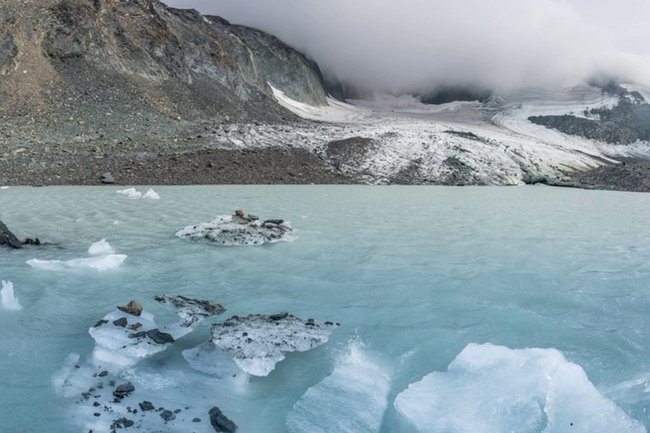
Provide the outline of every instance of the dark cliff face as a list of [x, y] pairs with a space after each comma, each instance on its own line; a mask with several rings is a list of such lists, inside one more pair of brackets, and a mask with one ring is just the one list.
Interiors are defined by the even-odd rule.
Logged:
[[45, 133], [50, 129], [65, 130], [66, 125], [87, 125], [93, 132], [110, 134], [111, 126], [137, 129], [147, 122], [163, 122], [169, 119], [231, 121], [276, 121], [293, 116], [276, 104], [268, 83], [284, 91], [292, 98], [314, 105], [326, 104], [322, 78], [316, 65], [275, 38], [258, 31], [232, 25], [219, 17], [204, 17], [195, 11], [172, 9], [155, 0], [40, 0], [25, 2], [0, 0], [0, 115], [8, 118], [25, 116]]

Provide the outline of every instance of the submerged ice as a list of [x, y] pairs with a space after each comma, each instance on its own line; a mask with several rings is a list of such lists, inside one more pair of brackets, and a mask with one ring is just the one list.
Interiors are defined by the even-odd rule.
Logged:
[[394, 405], [398, 413], [420, 432], [437, 433], [515, 432], [520, 433], [645, 433], [646, 429], [600, 393], [589, 380], [581, 367], [566, 360], [559, 351], [552, 349], [531, 349], [515, 350], [489, 344], [481, 345], [469, 344], [449, 366], [447, 372], [433, 372], [398, 395]]
[[50, 260], [32, 259], [27, 261], [27, 264], [33, 268], [50, 271], [91, 270], [102, 272], [119, 268], [129, 256], [122, 254], [117, 254], [112, 246], [104, 239], [92, 244], [88, 249], [88, 254], [92, 257], [79, 258], [67, 260], [57, 260], [59, 259]]
[[339, 358], [333, 372], [321, 382], [309, 389], [294, 405], [287, 417], [287, 426], [289, 433], [378, 433], [388, 404], [388, 394], [390, 387], [390, 374], [381, 366], [357, 343], [351, 343], [349, 351]]

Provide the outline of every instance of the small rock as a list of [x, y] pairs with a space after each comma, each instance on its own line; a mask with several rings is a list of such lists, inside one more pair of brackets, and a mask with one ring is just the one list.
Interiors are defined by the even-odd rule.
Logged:
[[210, 422], [213, 428], [216, 432], [231, 433], [236, 432], [237, 428], [236, 424], [225, 416], [222, 412], [218, 407], [213, 407], [209, 412]]
[[172, 412], [168, 410], [165, 410], [160, 413], [160, 417], [164, 419], [166, 421], [170, 421], [175, 419], [176, 417], [176, 415]]
[[110, 373], [106, 370], [104, 370], [99, 373], [98, 374], [99, 377], [105, 377]]
[[128, 382], [127, 383], [117, 386], [115, 390], [113, 391], [113, 395], [116, 399], [120, 400], [131, 394], [135, 389], [135, 388], [132, 383]]
[[127, 323], [128, 323], [127, 319], [123, 317], [114, 321], [113, 322], [114, 325], [120, 327], [126, 327]]
[[115, 180], [113, 176], [110, 172], [107, 172], [100, 176], [100, 182], [104, 184], [115, 184]]
[[148, 401], [144, 401], [140, 403], [139, 402], [139, 406], [142, 411], [148, 411], [153, 410], [155, 409], [152, 403]]

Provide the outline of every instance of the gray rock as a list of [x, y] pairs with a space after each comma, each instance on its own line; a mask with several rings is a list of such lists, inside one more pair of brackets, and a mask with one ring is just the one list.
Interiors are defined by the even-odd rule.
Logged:
[[7, 227], [1, 220], [0, 222], [0, 246], [6, 245], [7, 246], [16, 249], [20, 249], [23, 247], [20, 241]]
[[131, 394], [135, 389], [135, 388], [131, 382], [128, 382], [117, 386], [113, 392], [113, 396], [118, 400], [121, 400]]
[[153, 410], [155, 409], [152, 403], [148, 401], [144, 401], [139, 403], [139, 406], [142, 411], [148, 411]]
[[100, 178], [100, 182], [104, 184], [115, 184], [116, 182], [113, 176], [110, 172], [105, 172]]
[[158, 344], [165, 344], [174, 342], [174, 338], [168, 333], [162, 332], [157, 329], [153, 329], [146, 332], [146, 336]]
[[163, 420], [168, 421], [174, 420], [176, 417], [176, 416], [172, 411], [168, 410], [163, 410], [160, 414], [160, 416]]
[[218, 407], [214, 407], [209, 410], [210, 423], [215, 431], [219, 433], [233, 433], [237, 431], [237, 427], [235, 423], [224, 415]]

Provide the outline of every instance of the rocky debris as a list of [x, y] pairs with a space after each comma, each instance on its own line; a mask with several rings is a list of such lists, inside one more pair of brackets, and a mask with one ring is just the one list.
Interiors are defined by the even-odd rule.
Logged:
[[368, 156], [378, 145], [375, 141], [369, 138], [357, 136], [341, 140], [330, 141], [325, 147], [325, 154], [332, 165], [337, 169], [342, 170], [345, 166], [354, 167], [362, 166]]
[[[134, 425], [134, 421], [128, 419], [124, 417], [114, 420], [114, 421], [111, 425], [111, 429], [120, 429], [132, 427]], [[98, 416], [98, 414], [95, 415]]]
[[173, 306], [177, 310], [177, 314], [184, 320], [181, 326], [188, 327], [203, 320], [208, 317], [221, 314], [225, 312], [225, 308], [221, 305], [205, 300], [194, 299], [183, 296], [156, 295], [153, 299], [162, 304], [168, 304]]
[[128, 324], [128, 320], [124, 317], [118, 319], [113, 321], [113, 325], [124, 328]]
[[589, 189], [610, 190], [640, 192], [650, 192], [650, 161], [640, 160], [632, 160], [626, 159], [617, 164], [608, 165], [583, 173], [578, 173], [572, 176], [559, 180], [553, 181], [548, 183], [555, 186], [570, 187]]
[[116, 400], [120, 401], [131, 394], [135, 389], [135, 388], [131, 382], [128, 382], [117, 386], [113, 392], [113, 395]]
[[216, 432], [221, 433], [233, 433], [237, 431], [237, 427], [235, 423], [225, 416], [222, 412], [218, 407], [214, 407], [209, 410], [209, 415], [210, 423]]
[[237, 214], [230, 216], [218, 216], [211, 222], [187, 227], [175, 233], [178, 237], [195, 241], [206, 240], [214, 244], [224, 246], [255, 245], [259, 245], [281, 241], [293, 240], [293, 230], [289, 223], [276, 219], [267, 220], [260, 222], [259, 218], [247, 215], [241, 210], [242, 217]]
[[332, 330], [338, 325], [331, 322], [320, 324], [313, 319], [304, 320], [287, 313], [270, 315], [250, 315], [246, 317], [234, 316], [224, 322], [211, 325], [212, 341], [215, 345], [231, 355], [238, 366], [247, 373], [257, 376], [266, 376], [274, 369], [276, 364], [285, 358], [285, 354], [289, 352], [303, 352], [314, 348], [326, 343]]
[[116, 182], [113, 176], [110, 172], [107, 172], [100, 176], [100, 179], [99, 179], [102, 184], [107, 184], [111, 185], [116, 183]]
[[141, 304], [138, 301], [132, 300], [126, 305], [124, 306], [117, 306], [116, 308], [119, 310], [131, 315], [138, 316], [140, 316], [142, 312], [143, 308]]

